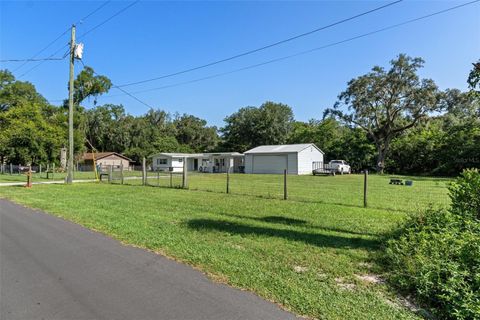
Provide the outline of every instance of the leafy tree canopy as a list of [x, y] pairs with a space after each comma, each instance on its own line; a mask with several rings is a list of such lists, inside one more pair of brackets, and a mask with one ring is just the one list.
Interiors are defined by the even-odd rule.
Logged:
[[251, 148], [261, 145], [278, 144], [282, 144], [286, 142], [291, 132], [293, 123], [293, 113], [291, 108], [287, 105], [279, 103], [270, 102], [266, 102], [259, 107], [245, 107], [225, 118], [226, 125], [220, 131], [223, 133], [224, 145], [226, 149], [238, 151], [245, 151]]
[[438, 89], [432, 79], [420, 79], [417, 72], [423, 65], [424, 61], [420, 58], [413, 58], [402, 54], [390, 62], [390, 69], [386, 70], [382, 67], [376, 66], [367, 74], [349, 81], [347, 89], [338, 96], [338, 101], [332, 109], [328, 109], [327, 112], [348, 123], [363, 129], [375, 143], [377, 150], [377, 171], [383, 172], [386, 157], [392, 140], [404, 131], [413, 127], [423, 120], [427, 120], [430, 114], [441, 109]]

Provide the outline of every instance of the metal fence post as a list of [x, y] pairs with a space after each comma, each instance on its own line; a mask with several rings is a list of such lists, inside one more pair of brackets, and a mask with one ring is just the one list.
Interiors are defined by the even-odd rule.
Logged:
[[123, 186], [124, 182], [124, 174], [123, 169], [124, 169], [123, 165], [123, 161], [120, 165], [121, 177], [121, 183]]
[[146, 168], [146, 161], [145, 157], [143, 157], [142, 164], [142, 185], [144, 185], [145, 186], [147, 182], [146, 179], [147, 181]]
[[183, 159], [183, 166], [182, 183], [182, 188], [187, 188], [188, 184], [187, 164], [187, 159], [185, 156]]
[[368, 207], [367, 206], [367, 197], [368, 189], [367, 191], [368, 183], [368, 170], [365, 170], [364, 173], [364, 208]]
[[54, 180], [55, 165], [55, 163], [53, 163], [52, 166], [52, 180]]
[[230, 167], [227, 168], [227, 173], [226, 188], [226, 193], [229, 194], [230, 190], [229, 191], [230, 177]]
[[174, 187], [173, 186], [173, 173], [174, 172], [170, 171], [170, 188]]
[[284, 200], [287, 200], [287, 169], [284, 169]]
[[160, 186], [160, 170], [157, 169], [157, 186]]
[[109, 174], [108, 172], [108, 183], [112, 183], [112, 181], [113, 167], [114, 166], [110, 165], [108, 167]]
[[10, 175], [14, 174], [13, 173], [13, 165], [14, 164], [10, 163]]

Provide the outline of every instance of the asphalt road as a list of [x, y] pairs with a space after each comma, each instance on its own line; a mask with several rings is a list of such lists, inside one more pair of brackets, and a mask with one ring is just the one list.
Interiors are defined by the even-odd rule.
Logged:
[[129, 319], [295, 319], [293, 315], [282, 310], [277, 306], [250, 293], [212, 282], [206, 276], [190, 267], [170, 260], [145, 250], [121, 245], [119, 242], [70, 222], [36, 211], [28, 209], [0, 199], [0, 319]]

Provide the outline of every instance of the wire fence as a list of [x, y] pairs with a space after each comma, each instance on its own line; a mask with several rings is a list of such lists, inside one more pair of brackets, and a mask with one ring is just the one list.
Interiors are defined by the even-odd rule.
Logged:
[[[193, 190], [258, 197], [270, 199], [281, 199], [313, 203], [321, 203], [359, 207], [365, 207], [401, 211], [414, 211], [431, 207], [445, 207], [449, 205], [448, 185], [454, 180], [447, 178], [420, 177], [370, 174], [316, 175], [300, 175], [209, 173], [189, 172], [185, 175], [181, 172], [166, 172], [146, 171], [144, 179], [142, 171], [133, 171], [134, 179], [124, 178], [123, 184], [173, 188], [186, 188]], [[114, 183], [119, 183], [122, 179], [116, 178]]]
[[[250, 196], [272, 199], [281, 199], [313, 203], [320, 203], [360, 207], [365, 207], [401, 211], [413, 211], [430, 207], [445, 207], [449, 205], [448, 186], [453, 180], [449, 178], [443, 178], [366, 174], [308, 175], [250, 174], [232, 173], [169, 172], [147, 170], [145, 166], [133, 166], [126, 168], [118, 166], [105, 166], [98, 168], [96, 175], [93, 167], [76, 168], [73, 179], [99, 181], [103, 183], [170, 188], [183, 188], [208, 192]], [[52, 165], [47, 165], [40, 167], [31, 166], [33, 182], [64, 180], [66, 173]], [[31, 168], [12, 165], [1, 165], [0, 170], [0, 182], [26, 182], [26, 172]]]
[[[43, 164], [31, 166], [27, 166], [14, 164], [0, 164], [0, 183], [19, 183], [27, 181], [27, 174], [30, 170], [33, 183], [35, 182], [64, 181], [67, 174], [65, 169], [52, 163]], [[75, 180], [94, 180], [96, 177], [93, 166], [75, 166], [73, 174]]]

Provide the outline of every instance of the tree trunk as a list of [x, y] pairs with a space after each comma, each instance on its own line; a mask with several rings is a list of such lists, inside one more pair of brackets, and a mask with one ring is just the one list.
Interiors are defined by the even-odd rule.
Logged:
[[377, 173], [382, 174], [384, 173], [385, 161], [385, 150], [382, 148], [378, 148], [377, 165]]
[[388, 138], [382, 143], [377, 143], [377, 149], [378, 153], [377, 160], [377, 173], [382, 174], [384, 173], [385, 163], [385, 159], [389, 148], [390, 138]]

